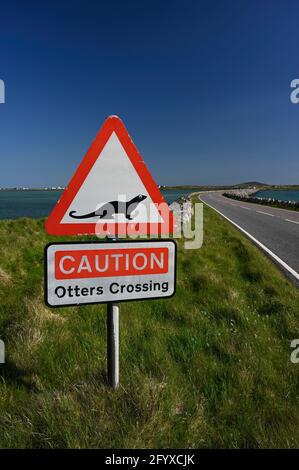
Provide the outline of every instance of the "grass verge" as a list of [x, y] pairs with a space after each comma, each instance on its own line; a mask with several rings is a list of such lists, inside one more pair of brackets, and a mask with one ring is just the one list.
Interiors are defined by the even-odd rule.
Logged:
[[50, 310], [43, 303], [43, 248], [52, 238], [45, 235], [42, 220], [0, 221], [0, 336], [6, 343], [6, 364], [0, 367], [0, 447], [11, 448], [32, 448], [195, 447], [299, 447], [299, 367], [290, 362], [290, 340], [299, 337], [298, 309], [299, 293], [268, 259], [226, 221], [209, 208], [204, 207], [204, 246], [199, 250], [185, 250], [179, 243], [177, 293], [173, 299], [144, 302], [125, 303], [121, 305], [121, 388], [116, 392], [108, 389], [105, 377], [106, 353], [105, 306], [85, 306]]

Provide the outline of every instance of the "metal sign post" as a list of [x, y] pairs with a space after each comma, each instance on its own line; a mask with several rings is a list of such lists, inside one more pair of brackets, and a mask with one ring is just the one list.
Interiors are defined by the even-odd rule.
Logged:
[[117, 389], [119, 385], [119, 304], [111, 302], [107, 304], [107, 368], [108, 380], [109, 384], [113, 389]]
[[[107, 303], [107, 376], [109, 385], [114, 389], [117, 389], [119, 385], [119, 304], [112, 302]], [[107, 240], [116, 242], [118, 237], [109, 237], [108, 235]]]
[[[116, 116], [109, 116], [94, 140], [67, 187], [45, 223], [46, 233], [53, 235], [96, 235], [102, 238], [108, 234], [136, 235], [134, 228], [138, 223], [138, 235], [173, 234], [176, 229], [175, 219], [120, 118]], [[175, 294], [176, 277], [176, 246], [173, 240], [156, 240], [144, 241], [118, 240], [114, 237], [108, 236], [108, 242], [73, 242], [51, 243], [45, 247], [45, 302], [50, 308], [105, 303], [107, 307], [107, 356], [108, 382], [115, 390], [119, 384], [119, 302], [147, 299], [168, 298]]]

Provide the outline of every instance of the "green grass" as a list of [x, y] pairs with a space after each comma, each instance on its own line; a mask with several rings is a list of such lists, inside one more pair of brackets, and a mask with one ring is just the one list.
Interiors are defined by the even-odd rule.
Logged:
[[206, 206], [204, 212], [204, 245], [199, 251], [185, 250], [179, 243], [177, 293], [173, 299], [144, 302], [123, 303], [121, 309], [121, 387], [115, 392], [106, 385], [106, 356], [105, 305], [88, 306], [50, 310], [43, 303], [43, 247], [51, 239], [44, 234], [43, 221], [21, 220], [0, 222], [0, 337], [6, 341], [7, 363], [0, 368], [0, 446], [9, 448], [162, 447], [299, 447], [299, 366], [290, 362], [290, 340], [299, 337], [299, 293], [271, 262], [227, 222]]

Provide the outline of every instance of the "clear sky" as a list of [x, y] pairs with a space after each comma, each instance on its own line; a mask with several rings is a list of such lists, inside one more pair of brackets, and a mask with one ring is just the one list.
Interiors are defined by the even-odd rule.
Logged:
[[299, 29], [299, 2], [278, 0], [156, 1], [100, 1], [84, 0], [20, 1], [10, 0], [1, 3], [0, 20], [0, 77], [6, 84], [6, 103], [0, 105], [0, 186], [28, 186], [63, 185], [68, 182], [106, 117], [114, 113], [121, 117], [157, 183], [164, 184], [228, 184], [252, 180], [270, 183], [299, 183], [299, 106], [290, 102], [290, 81], [299, 77], [298, 33]]

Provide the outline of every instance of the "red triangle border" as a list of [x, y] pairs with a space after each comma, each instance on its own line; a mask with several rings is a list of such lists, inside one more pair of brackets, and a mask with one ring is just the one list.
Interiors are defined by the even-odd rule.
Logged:
[[[48, 234], [61, 236], [64, 235], [95, 235], [95, 231], [96, 223], [72, 224], [62, 224], [61, 221], [96, 161], [99, 158], [102, 151], [112, 133], [115, 132], [122, 145], [154, 203], [158, 205], [165, 202], [164, 198], [153, 179], [137, 149], [120, 118], [116, 116], [109, 116], [104, 123], [66, 188], [45, 223], [45, 229]], [[154, 235], [163, 234], [170, 234], [174, 232], [174, 217], [172, 211], [168, 209], [168, 214], [163, 213], [162, 220], [167, 215], [169, 220], [158, 223], [143, 223], [141, 229], [140, 234]], [[130, 223], [114, 223], [104, 222], [100, 225], [106, 226], [106, 230], [116, 235], [126, 233], [127, 227]], [[159, 212], [162, 217], [161, 211]]]

